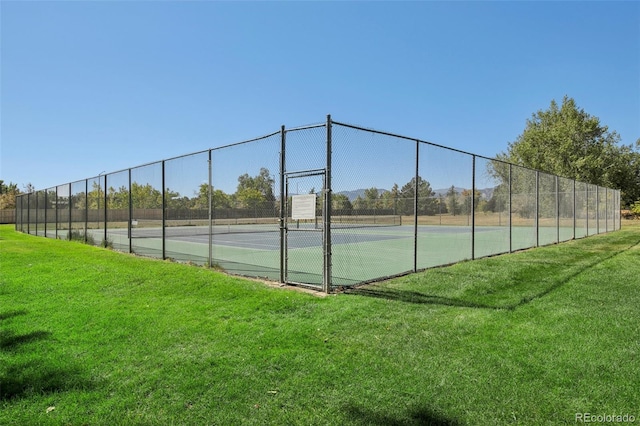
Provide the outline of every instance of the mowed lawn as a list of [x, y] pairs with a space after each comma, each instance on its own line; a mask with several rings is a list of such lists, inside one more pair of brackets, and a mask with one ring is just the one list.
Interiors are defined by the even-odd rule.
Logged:
[[71, 242], [53, 240], [16, 233], [11, 226], [0, 226], [0, 425], [423, 425], [576, 424], [576, 416], [632, 416], [640, 423], [640, 225], [626, 223], [621, 231], [557, 245], [435, 269], [324, 298], [229, 276], [199, 267], [142, 258]]

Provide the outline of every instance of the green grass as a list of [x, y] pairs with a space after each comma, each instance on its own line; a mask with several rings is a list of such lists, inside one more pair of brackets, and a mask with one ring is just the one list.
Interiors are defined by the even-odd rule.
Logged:
[[575, 424], [575, 413], [634, 415], [640, 422], [640, 354], [639, 292], [640, 225], [627, 225], [619, 232], [528, 251], [439, 268], [325, 298], [269, 287], [202, 268], [126, 255], [78, 243], [34, 237], [13, 232], [12, 227], [0, 226], [0, 425], [249, 424], [460, 425], [499, 424]]

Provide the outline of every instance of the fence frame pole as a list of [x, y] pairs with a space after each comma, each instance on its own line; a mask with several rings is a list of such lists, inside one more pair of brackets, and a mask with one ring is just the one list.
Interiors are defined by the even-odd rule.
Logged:
[[332, 205], [331, 200], [331, 193], [332, 189], [331, 182], [332, 138], [332, 125], [331, 114], [327, 115], [326, 128], [326, 173], [324, 193], [324, 223], [323, 227], [324, 237], [324, 245], [323, 249], [324, 253], [323, 290], [326, 294], [331, 291], [332, 279], [332, 269], [331, 221], [331, 209]]
[[[89, 208], [88, 187], [88, 179], [85, 179], [85, 216], [84, 237], [84, 241], [86, 244], [88, 240], [87, 236], [88, 232], [88, 224]], [[46, 231], [45, 234], [46, 236]]]
[[33, 193], [29, 192], [31, 193], [27, 193], [27, 233], [30, 234], [31, 228], [31, 199], [30, 201], [31, 195]]
[[596, 185], [596, 212], [595, 210], [596, 216], [596, 234], [600, 234], [600, 204], [599, 206], [600, 200], [599, 187], [600, 186]]
[[539, 171], [536, 170], [535, 191], [536, 202], [535, 209], [535, 218], [536, 238], [535, 247], [539, 247], [539, 231], [540, 225], [539, 221], [540, 205], [539, 182]]
[[418, 236], [418, 226], [419, 192], [419, 152], [420, 142], [416, 139], [416, 147], [415, 170], [414, 200], [414, 215], [413, 226], [414, 230], [413, 265], [413, 272], [417, 271], [417, 260], [418, 242], [417, 244]]
[[212, 151], [211, 148], [208, 152], [208, 228], [208, 266], [210, 269], [213, 265], [213, 243], [212, 202]]
[[475, 202], [476, 180], [476, 156], [472, 154], [472, 177], [471, 202], [470, 206], [471, 212], [470, 211], [471, 217], [471, 259], [474, 260], [475, 258]]
[[605, 186], [604, 190], [605, 188], [605, 233], [608, 232], [608, 190]]
[[559, 184], [559, 180], [557, 175], [555, 175], [555, 182], [556, 212], [556, 243], [560, 243], [560, 207]]
[[166, 194], [165, 169], [165, 161], [163, 160], [161, 164], [161, 171], [162, 175], [161, 179], [162, 183], [162, 260], [166, 259], [166, 211], [167, 207]]
[[68, 209], [69, 217], [68, 226], [67, 239], [71, 241], [72, 233], [72, 195], [71, 197], [72, 191], [72, 185], [70, 182], [68, 185]]
[[55, 189], [55, 239], [58, 239], [58, 234], [59, 216], [58, 211], [59, 203], [58, 186], [56, 186]]
[[38, 212], [39, 208], [38, 191], [34, 191], [35, 199], [35, 235], [38, 236], [38, 215], [39, 217]]
[[132, 170], [130, 167], [128, 170], [128, 199], [129, 203], [128, 208], [128, 231], [129, 249], [129, 253], [133, 253], [132, 246], [132, 232], [133, 210], [132, 184]]
[[107, 176], [105, 173], [104, 178], [104, 191], [103, 189], [104, 195], [103, 193], [104, 201], [104, 239], [103, 244], [105, 248], [108, 247], [108, 237], [107, 222], [108, 224], [107, 218], [108, 210], [107, 199], [108, 201], [107, 192]]
[[586, 222], [586, 235], [588, 238], [589, 234], [589, 188], [589, 184], [585, 184], [585, 202]]
[[509, 214], [508, 218], [509, 222], [509, 253], [513, 253], [513, 233], [512, 212], [513, 211], [512, 204], [512, 191], [513, 193], [512, 184], [512, 164], [509, 163], [508, 187]]
[[573, 205], [573, 240], [577, 239], [576, 238], [577, 213], [577, 206], [576, 185], [576, 181], [572, 179], [572, 183]]
[[[47, 213], [48, 207], [47, 209], [48, 203], [48, 189], [45, 189], [44, 192], [44, 237], [47, 237]], [[16, 220], [17, 222], [17, 217]]]
[[285, 245], [286, 231], [286, 222], [287, 212], [285, 211], [286, 207], [286, 193], [285, 184], [286, 162], [286, 134], [285, 125], [281, 125], [280, 158], [280, 171], [279, 169], [280, 195], [279, 233], [280, 241], [280, 283], [284, 283], [286, 278], [285, 275], [285, 270], [286, 266], [285, 263], [286, 249]]

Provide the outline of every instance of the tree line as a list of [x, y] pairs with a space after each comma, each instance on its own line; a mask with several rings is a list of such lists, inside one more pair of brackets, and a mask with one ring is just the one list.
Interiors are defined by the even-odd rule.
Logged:
[[[450, 214], [469, 214], [471, 210], [471, 190], [457, 191], [453, 185], [446, 194], [437, 196], [428, 181], [420, 177], [412, 179], [401, 187], [397, 183], [388, 191], [371, 188], [364, 190], [364, 196], [358, 196], [353, 202], [344, 194], [332, 194], [332, 209], [335, 214], [381, 214], [414, 215], [414, 207], [415, 187], [418, 186], [418, 214], [423, 215]], [[240, 175], [235, 193], [228, 194], [211, 186], [211, 206], [214, 211], [238, 209], [253, 211], [259, 216], [276, 212], [279, 207], [279, 201], [273, 192], [275, 181], [267, 168], [261, 168], [257, 176]], [[129, 190], [128, 186], [107, 187], [106, 194], [107, 208], [112, 209], [128, 209], [131, 198], [134, 209], [161, 209], [163, 205], [163, 192], [149, 183], [141, 183], [133, 181]], [[45, 197], [45, 191], [35, 191], [38, 208], [69, 208], [69, 201], [73, 209], [105, 209], [105, 188], [93, 180], [89, 192], [80, 191], [67, 196], [56, 197], [55, 189], [51, 189]], [[192, 210], [209, 211], [209, 185], [203, 182], [190, 198], [168, 188], [164, 191], [164, 202], [167, 209], [174, 210]], [[500, 204], [482, 201], [480, 193], [476, 191], [476, 205], [487, 209]], [[322, 194], [319, 194], [318, 206], [322, 206]]]

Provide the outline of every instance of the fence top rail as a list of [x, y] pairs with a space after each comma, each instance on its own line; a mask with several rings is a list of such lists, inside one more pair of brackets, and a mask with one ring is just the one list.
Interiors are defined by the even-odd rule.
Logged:
[[445, 146], [440, 144], [416, 138], [409, 137], [393, 133], [378, 130], [334, 121], [332, 121], [332, 124], [336, 124], [340, 126], [347, 127], [358, 130], [370, 132], [417, 142], [439, 148], [487, 160], [515, 166], [534, 171], [538, 171], [538, 170], [515, 164], [499, 159], [472, 153], [462, 150]]
[[242, 141], [213, 148], [210, 149], [210, 151], [214, 151], [226, 148], [237, 146], [254, 142], [272, 137], [276, 135], [280, 135], [281, 131], [279, 130], [262, 136], [247, 140]]
[[326, 127], [326, 123], [316, 123], [318, 124], [313, 124], [301, 126], [290, 128], [284, 128], [285, 132], [291, 132], [305, 130], [317, 128], [321, 128]]
[[[151, 162], [110, 172], [103, 172], [98, 175], [54, 186], [47, 189], [32, 191], [33, 192], [58, 190], [57, 188], [85, 181], [100, 179], [107, 176], [129, 171], [140, 168], [186, 157], [206, 153], [259, 141], [284, 133], [326, 127], [327, 123], [323, 122], [295, 127], [287, 129], [283, 126], [280, 130], [258, 137], [238, 142], [198, 151]], [[463, 150], [449, 147], [417, 138], [413, 138], [397, 134], [331, 120], [330, 124], [367, 132], [384, 135], [420, 143], [490, 161], [498, 162], [507, 165], [547, 174], [576, 182], [594, 186], [598, 185], [582, 182], [577, 180], [543, 171], [515, 164], [499, 159], [471, 153]], [[18, 197], [29, 195], [30, 193], [18, 194]], [[612, 187], [607, 189], [615, 190]]]
[[[63, 186], [95, 179], [99, 179], [105, 176], [111, 175], [160, 163], [200, 154], [231, 147], [250, 143], [269, 138], [280, 134], [280, 131], [276, 131], [262, 136], [238, 142], [198, 151], [164, 159], [150, 162], [110, 172], [103, 172], [98, 175], [78, 180], [65, 183], [51, 187], [44, 190], [50, 190]], [[321, 127], [319, 126], [308, 126], [289, 130], [300, 130], [306, 128]], [[18, 196], [22, 196], [30, 194], [31, 193], [18, 194]], [[37, 192], [42, 190], [36, 190], [31, 192]]]
[[[333, 119], [331, 123], [337, 125], [354, 129], [398, 138], [412, 141], [459, 153], [491, 161], [499, 162], [500, 163], [546, 174], [580, 182], [580, 181], [563, 176], [558, 175], [544, 171], [516, 164], [503, 160], [472, 153], [462, 150], [419, 139], [420, 138], [413, 138], [393, 133], [349, 124], [335, 121]], [[588, 184], [592, 186], [596, 184]]]

